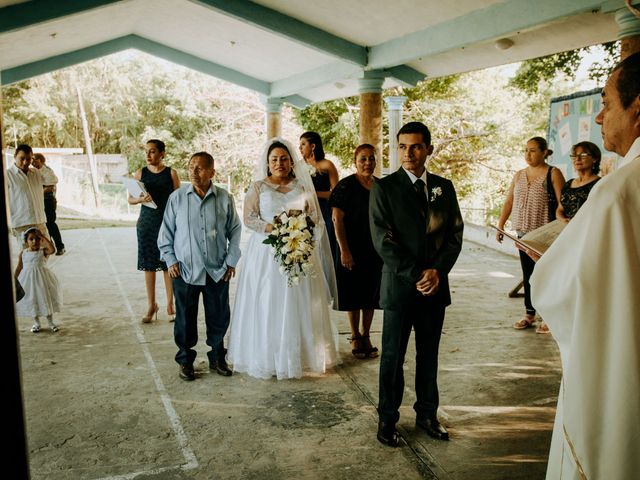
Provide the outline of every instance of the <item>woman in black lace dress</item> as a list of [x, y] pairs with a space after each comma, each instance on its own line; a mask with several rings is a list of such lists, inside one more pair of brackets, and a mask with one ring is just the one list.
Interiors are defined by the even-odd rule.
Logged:
[[[157, 244], [158, 235], [167, 201], [170, 194], [181, 185], [176, 171], [165, 165], [163, 161], [165, 154], [165, 144], [159, 140], [152, 139], [147, 142], [145, 148], [147, 166], [135, 171], [134, 178], [145, 185], [147, 195], [136, 198], [129, 196], [128, 200], [129, 204], [142, 204], [138, 221], [136, 226], [138, 245], [138, 270], [145, 271], [145, 281], [148, 303], [147, 313], [142, 318], [143, 323], [149, 323], [157, 313], [159, 308], [156, 299], [155, 287], [156, 283], [156, 272], [163, 271], [167, 300], [167, 313], [172, 320], [175, 316], [172, 282], [169, 276], [165, 262], [160, 260], [160, 254]], [[157, 208], [145, 204], [153, 201]]]
[[308, 131], [301, 135], [300, 139], [299, 148], [302, 156], [309, 167], [322, 214], [324, 220], [333, 257], [336, 258], [336, 244], [334, 226], [332, 222], [332, 214], [329, 199], [331, 192], [338, 182], [339, 178], [338, 172], [335, 166], [330, 160], [326, 159], [320, 135], [316, 132]]
[[572, 160], [577, 177], [567, 181], [562, 188], [561, 193], [560, 203], [556, 213], [558, 218], [567, 222], [574, 217], [582, 205], [587, 200], [589, 193], [595, 184], [601, 179], [598, 175], [600, 169], [601, 153], [600, 149], [594, 144], [587, 141], [575, 144], [572, 148], [570, 156]]
[[333, 190], [330, 198], [338, 248], [335, 268], [338, 291], [337, 309], [347, 313], [351, 329], [352, 354], [358, 358], [373, 358], [378, 356], [378, 349], [372, 345], [369, 335], [375, 309], [379, 309], [380, 282], [383, 262], [374, 249], [369, 224], [369, 194], [375, 179], [373, 175], [376, 164], [375, 148], [368, 144], [362, 144], [356, 148], [354, 155], [356, 173], [341, 179]]

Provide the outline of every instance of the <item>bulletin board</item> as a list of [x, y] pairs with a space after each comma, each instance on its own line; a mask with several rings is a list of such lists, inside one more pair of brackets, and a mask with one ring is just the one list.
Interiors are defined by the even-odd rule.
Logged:
[[602, 150], [602, 158], [600, 175], [602, 176], [616, 169], [621, 158], [614, 153], [604, 150], [600, 126], [595, 123], [595, 119], [602, 107], [601, 88], [580, 92], [566, 96], [553, 98], [550, 103], [550, 114], [548, 136], [549, 147], [554, 153], [549, 163], [559, 168], [563, 173], [566, 179], [574, 178], [575, 174], [570, 157], [571, 146], [581, 141], [589, 141], [597, 145]]

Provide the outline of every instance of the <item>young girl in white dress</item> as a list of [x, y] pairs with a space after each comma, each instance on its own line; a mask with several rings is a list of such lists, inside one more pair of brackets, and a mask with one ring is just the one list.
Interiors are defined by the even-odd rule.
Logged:
[[[275, 375], [278, 379], [297, 378], [308, 372], [321, 373], [340, 362], [337, 351], [337, 332], [330, 319], [329, 306], [335, 292], [335, 276], [332, 266], [330, 249], [309, 171], [304, 162], [295, 160], [293, 146], [282, 140], [272, 138], [259, 159], [254, 176], [254, 182], [246, 193], [244, 205], [244, 222], [246, 227], [253, 231], [247, 245], [240, 269], [230, 330], [229, 357], [235, 371], [245, 372], [254, 377], [267, 379]], [[274, 216], [291, 209], [306, 211], [316, 224], [314, 234], [316, 245], [310, 259], [316, 274], [301, 277], [297, 285], [288, 286], [286, 274], [281, 273], [270, 246], [262, 243], [272, 229]]]
[[59, 312], [62, 305], [62, 292], [58, 281], [55, 275], [46, 265], [47, 257], [55, 252], [55, 248], [51, 241], [42, 234], [38, 229], [34, 227], [24, 232], [24, 250], [20, 252], [15, 274], [23, 288], [26, 294], [16, 305], [16, 312], [18, 316], [32, 316], [34, 322], [30, 332], [37, 333], [42, 329], [38, 318], [45, 315], [51, 332], [56, 332], [60, 329], [53, 321], [53, 313]]

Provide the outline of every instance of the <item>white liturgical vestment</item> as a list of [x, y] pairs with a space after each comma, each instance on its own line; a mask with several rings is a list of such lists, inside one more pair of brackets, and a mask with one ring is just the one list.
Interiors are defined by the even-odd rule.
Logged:
[[603, 178], [592, 190], [587, 201], [536, 265], [531, 281], [533, 303], [549, 326], [560, 350], [563, 371], [546, 480], [604, 480], [640, 478], [640, 139], [638, 137], [625, 157], [624, 166]]

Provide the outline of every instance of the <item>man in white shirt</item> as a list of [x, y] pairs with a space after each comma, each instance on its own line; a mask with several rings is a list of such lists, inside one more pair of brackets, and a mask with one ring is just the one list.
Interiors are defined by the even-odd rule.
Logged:
[[46, 218], [46, 225], [56, 248], [56, 255], [63, 255], [66, 251], [62, 240], [60, 231], [56, 223], [56, 211], [57, 207], [56, 190], [58, 179], [55, 173], [50, 167], [45, 164], [46, 160], [45, 156], [40, 153], [34, 153], [32, 160], [32, 166], [39, 171], [42, 177], [44, 198], [44, 207]]
[[30, 228], [35, 227], [48, 237], [48, 232], [46, 226], [46, 217], [44, 209], [44, 198], [42, 177], [37, 170], [29, 168], [33, 153], [31, 147], [23, 144], [16, 148], [14, 156], [14, 163], [7, 168], [7, 178], [9, 195], [10, 219], [11, 232], [15, 237], [20, 247], [24, 244], [22, 234]]
[[601, 125], [605, 149], [624, 157], [623, 166], [603, 178], [591, 191], [587, 200], [559, 237], [537, 262], [531, 282], [534, 303], [547, 323], [559, 347], [563, 370], [546, 480], [567, 479], [637, 479], [640, 468], [638, 417], [640, 413], [640, 302], [637, 295], [640, 282], [640, 52], [627, 57], [612, 72], [602, 93], [603, 106], [595, 121]]

